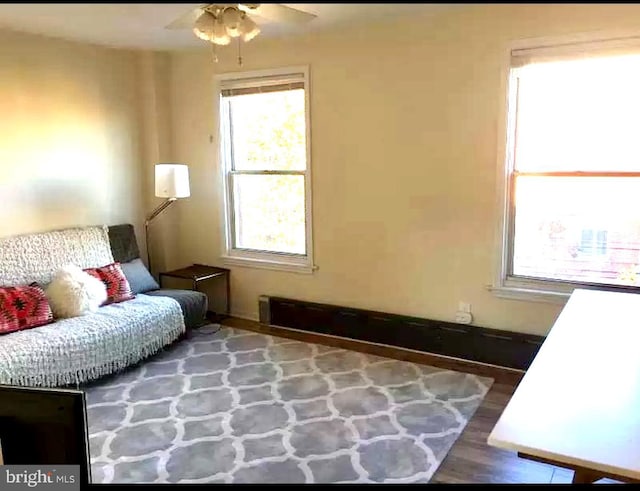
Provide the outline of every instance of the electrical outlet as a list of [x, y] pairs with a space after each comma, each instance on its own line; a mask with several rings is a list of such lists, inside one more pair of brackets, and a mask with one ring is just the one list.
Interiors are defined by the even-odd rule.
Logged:
[[455, 321], [456, 323], [465, 324], [471, 324], [472, 320], [472, 315], [470, 314], [471, 313], [458, 311], [457, 313], [456, 311]]
[[458, 310], [457, 308], [458, 312], [472, 313], [471, 312], [471, 305], [472, 304], [461, 301], [459, 301]]

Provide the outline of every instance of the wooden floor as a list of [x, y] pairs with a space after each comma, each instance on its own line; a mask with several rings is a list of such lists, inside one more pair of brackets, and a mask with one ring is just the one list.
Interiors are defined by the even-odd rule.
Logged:
[[[503, 450], [487, 445], [487, 438], [517, 386], [517, 381], [506, 382], [502, 380], [510, 380], [512, 376], [498, 377], [499, 381], [494, 383], [480, 406], [432, 478], [433, 483], [504, 483], [517, 484], [534, 483], [539, 484], [560, 483], [571, 483], [573, 472], [566, 469], [518, 458], [515, 453]], [[308, 333], [261, 325], [255, 322], [232, 318], [221, 321], [224, 325], [293, 338], [309, 342], [334, 345], [354, 350], [372, 352], [369, 348], [361, 343], [334, 338], [332, 339]], [[388, 356], [406, 359], [401, 350], [389, 349]], [[598, 483], [617, 483], [608, 479], [601, 479]], [[461, 370], [460, 361], [450, 369]], [[469, 363], [469, 371], [474, 371], [475, 365]], [[432, 355], [428, 355], [429, 364], [433, 364]], [[447, 360], [437, 366], [446, 366]]]
[[572, 471], [519, 458], [514, 452], [506, 451], [487, 445], [487, 438], [515, 389], [513, 384], [495, 383], [492, 387], [461, 435], [452, 448], [432, 479], [435, 483], [570, 483], [573, 475]]

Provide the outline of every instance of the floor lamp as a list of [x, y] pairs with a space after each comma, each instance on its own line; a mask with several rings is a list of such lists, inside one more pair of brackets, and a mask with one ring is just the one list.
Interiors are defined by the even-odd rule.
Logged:
[[149, 237], [149, 225], [156, 217], [179, 198], [185, 198], [190, 196], [189, 175], [187, 164], [160, 163], [155, 165], [155, 197], [166, 198], [165, 201], [155, 208], [145, 221], [145, 236], [147, 260], [147, 265], [150, 272], [152, 270], [150, 258]]

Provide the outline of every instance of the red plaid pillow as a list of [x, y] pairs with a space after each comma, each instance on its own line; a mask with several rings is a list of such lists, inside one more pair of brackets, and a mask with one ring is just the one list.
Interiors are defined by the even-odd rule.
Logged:
[[28, 286], [6, 287], [0, 287], [0, 334], [3, 334], [36, 327], [54, 322], [52, 311], [46, 296], [42, 288], [36, 282]]
[[102, 305], [121, 302], [135, 298], [135, 296], [132, 292], [130, 285], [122, 270], [119, 262], [117, 262], [98, 268], [92, 268], [84, 269], [85, 272], [99, 279], [105, 284], [107, 291], [107, 300]]

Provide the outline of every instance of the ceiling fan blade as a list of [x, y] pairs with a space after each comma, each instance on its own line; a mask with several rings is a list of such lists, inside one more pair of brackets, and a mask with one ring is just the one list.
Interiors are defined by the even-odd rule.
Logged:
[[316, 15], [279, 4], [260, 4], [257, 8], [249, 10], [254, 14], [265, 19], [276, 22], [295, 23], [299, 24], [308, 22], [314, 19]]
[[165, 29], [182, 29], [193, 28], [196, 21], [200, 16], [203, 12], [203, 8], [208, 4], [203, 4], [203, 5], [192, 10], [179, 17], [166, 26], [165, 25]]

